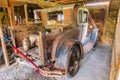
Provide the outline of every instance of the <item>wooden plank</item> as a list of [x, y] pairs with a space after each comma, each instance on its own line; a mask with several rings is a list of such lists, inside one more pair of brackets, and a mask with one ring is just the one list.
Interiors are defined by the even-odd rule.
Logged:
[[[9, 17], [10, 25], [11, 29], [10, 30], [11, 37], [12, 39], [13, 45], [16, 46], [15, 39], [15, 38], [12, 31], [13, 26], [12, 21], [11, 11], [9, 7], [7, 9]], [[17, 53], [14, 49], [14, 53], [17, 54]]]
[[39, 6], [43, 8], [51, 7], [55, 6], [59, 6], [59, 4], [54, 2], [52, 2], [41, 0], [14, 0], [17, 4], [17, 2], [26, 3], [37, 4]]
[[38, 36], [37, 39], [38, 51], [40, 53], [38, 53], [41, 58], [42, 54], [41, 56], [40, 45], [41, 47], [40, 42], [40, 36]]
[[87, 0], [56, 0], [54, 1], [60, 4], [65, 4], [78, 3], [82, 3], [86, 1]]
[[[10, 31], [12, 42], [13, 45], [16, 46], [15, 39], [14, 34], [13, 36], [13, 32], [10, 28]], [[14, 50], [14, 54], [17, 54], [16, 50]]]
[[38, 44], [39, 55], [43, 58], [42, 61], [43, 63], [41, 64], [45, 65], [45, 58], [46, 54], [45, 56], [44, 51], [43, 38], [43, 33], [41, 32], [39, 32], [39, 37], [38, 41], [39, 39]]
[[8, 1], [6, 0], [0, 0], [0, 7], [8, 7]]
[[10, 21], [12, 28], [16, 28], [15, 27], [16, 24], [15, 19], [14, 6], [14, 4], [15, 4], [13, 0], [9, 0], [9, 5], [8, 12], [10, 20]]
[[5, 63], [8, 68], [9, 65], [9, 60], [6, 47], [4, 39], [4, 35], [2, 29], [2, 24], [0, 19], [0, 34], [2, 47], [3, 52], [4, 56]]
[[48, 14], [44, 11], [41, 12], [42, 24], [46, 25], [47, 23], [47, 15], [45, 14]]
[[12, 18], [11, 14], [11, 10], [9, 6], [7, 9], [9, 18], [11, 28], [12, 26], [13, 28]]
[[[114, 35], [115, 31], [114, 33], [115, 30], [117, 19], [118, 12], [119, 6], [117, 7], [113, 7], [114, 1], [117, 1], [117, 4], [120, 4], [119, 2], [120, 0], [110, 0], [109, 9], [108, 14], [106, 18], [105, 24], [104, 25], [104, 29], [102, 41], [104, 44], [108, 44], [112, 45]], [[111, 11], [111, 9], [113, 9], [117, 11]], [[114, 9], [114, 8], [115, 8], [116, 9]]]
[[73, 13], [73, 9], [64, 9], [63, 13], [65, 18], [64, 19], [64, 24], [74, 25], [73, 20], [74, 19], [73, 16], [74, 16]]
[[120, 73], [119, 71], [120, 69], [120, 41], [119, 43], [120, 39], [120, 9], [119, 7], [119, 12], [117, 21], [115, 33], [114, 37], [113, 46], [112, 56], [111, 69], [110, 76], [110, 80], [119, 80], [117, 79], [118, 77], [118, 73]]
[[27, 4], [24, 4], [24, 8], [25, 16], [26, 25], [28, 25], [28, 15], [27, 8]]

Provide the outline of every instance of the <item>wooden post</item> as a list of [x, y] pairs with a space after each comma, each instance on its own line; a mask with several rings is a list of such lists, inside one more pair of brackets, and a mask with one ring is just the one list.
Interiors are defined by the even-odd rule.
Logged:
[[28, 15], [27, 8], [27, 4], [24, 4], [24, 6], [25, 18], [26, 23], [28, 26]]
[[[10, 25], [11, 29], [10, 27], [10, 32], [12, 40], [14, 46], [16, 46], [15, 41], [15, 40], [12, 30], [13, 26], [12, 22], [11, 11], [9, 7], [7, 8], [9, 17]], [[16, 50], [15, 52], [14, 50], [15, 54], [17, 54]]]
[[119, 80], [117, 79], [120, 73], [119, 70], [120, 72], [120, 7], [119, 10], [117, 21], [115, 32], [114, 39], [112, 47], [112, 55], [111, 66], [110, 79], [111, 80]]
[[16, 27], [12, 25], [16, 25], [15, 19], [14, 6], [12, 4], [8, 9], [8, 13], [11, 20], [10, 22], [12, 26], [12, 28]]
[[4, 39], [4, 35], [2, 29], [2, 24], [0, 19], [0, 35], [2, 47], [3, 52], [4, 56], [5, 63], [8, 68], [9, 64], [9, 57], [8, 56], [6, 47]]
[[39, 54], [39, 58], [40, 57], [42, 56], [41, 52], [40, 48], [41, 49], [40, 37], [39, 35], [37, 38], [37, 42]]
[[[10, 22], [12, 26], [12, 28], [14, 28], [16, 24], [15, 19], [14, 4], [15, 4], [14, 1], [15, 0], [9, 0], [9, 5], [8, 10], [9, 18], [11, 19]], [[13, 25], [14, 25], [14, 26], [13, 27]]]
[[13, 28], [12, 18], [11, 14], [11, 10], [9, 6], [7, 9], [9, 18], [11, 28], [12, 27]]
[[39, 54], [42, 58], [43, 66], [45, 63], [45, 57], [46, 55], [44, 53], [44, 49], [43, 40], [43, 36], [42, 32], [39, 32], [39, 37], [38, 41], [39, 39], [38, 44]]
[[[13, 32], [10, 28], [10, 32], [12, 40], [13, 45], [16, 46], [15, 39], [14, 34], [13, 36]], [[14, 54], [18, 54], [17, 53], [14, 49]]]

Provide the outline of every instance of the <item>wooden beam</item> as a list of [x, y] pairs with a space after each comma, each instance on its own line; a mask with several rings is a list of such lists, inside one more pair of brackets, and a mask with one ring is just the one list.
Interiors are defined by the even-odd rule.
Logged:
[[[10, 25], [10, 32], [12, 40], [14, 46], [16, 46], [15, 40], [12, 30], [13, 26], [12, 21], [11, 11], [9, 6], [7, 9], [9, 17]], [[17, 53], [14, 49], [14, 53], [17, 54]]]
[[0, 7], [8, 7], [8, 1], [6, 0], [0, 0]]
[[86, 1], [87, 0], [55, 0], [55, 2], [63, 4], [67, 4], [76, 3], [82, 3]]
[[[15, 37], [14, 37], [12, 29], [10, 29], [10, 31], [12, 42], [13, 45], [16, 46], [15, 39]], [[15, 49], [14, 51], [14, 55], [18, 54], [17, 53]]]
[[119, 44], [120, 38], [120, 7], [119, 10], [117, 21], [115, 32], [113, 44], [112, 56], [111, 69], [110, 76], [110, 80], [119, 80], [117, 79], [118, 77], [118, 73], [120, 73], [119, 71], [120, 69], [120, 42]]
[[2, 47], [3, 52], [4, 56], [5, 63], [8, 68], [9, 65], [9, 57], [8, 56], [6, 47], [4, 39], [4, 34], [3, 33], [1, 19], [0, 22], [0, 35]]
[[44, 52], [44, 47], [43, 42], [44, 44], [43, 39], [43, 34], [44, 33], [40, 32], [39, 33], [38, 46], [39, 54], [43, 59], [42, 58], [43, 65], [45, 65], [45, 61], [46, 57], [44, 56], [46, 56]]
[[15, 19], [14, 4], [15, 3], [11, 0], [12, 1], [9, 0], [10, 5], [9, 3], [8, 13], [10, 20], [11, 27], [14, 28], [16, 24]]
[[7, 9], [9, 18], [10, 25], [13, 29], [12, 17], [11, 14], [11, 10], [9, 6]]
[[25, 18], [26, 25], [30, 24], [28, 22], [28, 15], [27, 8], [27, 4], [24, 4], [24, 6]]
[[61, 5], [55, 2], [51, 2], [43, 0], [13, 0], [17, 3], [18, 2], [24, 3], [23, 2], [34, 4], [35, 4], [39, 5], [41, 8], [54, 7], [52, 6], [57, 6]]
[[[117, 20], [117, 13], [118, 15], [119, 6], [118, 5], [120, 4], [120, 0], [111, 0], [110, 1], [108, 13], [108, 15], [105, 22], [104, 27], [103, 35], [102, 39], [102, 43], [107, 44], [113, 45], [112, 44], [113, 38], [114, 36], [115, 28]], [[112, 7], [116, 5], [113, 3], [116, 3], [117, 6], [116, 7]], [[115, 11], [113, 11], [114, 8]], [[117, 1], [117, 4], [116, 2]]]

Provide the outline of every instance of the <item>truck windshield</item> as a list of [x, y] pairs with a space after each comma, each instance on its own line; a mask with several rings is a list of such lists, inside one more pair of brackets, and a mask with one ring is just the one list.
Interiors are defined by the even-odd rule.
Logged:
[[59, 23], [57, 24], [63, 23], [64, 19], [64, 16], [62, 11], [56, 11], [52, 12], [49, 12], [47, 13], [48, 19], [49, 24], [54, 24]]

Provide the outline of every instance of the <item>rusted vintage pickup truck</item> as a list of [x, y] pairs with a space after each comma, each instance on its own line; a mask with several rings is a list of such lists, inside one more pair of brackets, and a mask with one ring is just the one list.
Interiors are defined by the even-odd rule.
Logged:
[[71, 77], [72, 77], [77, 73], [79, 68], [80, 68], [80, 61], [93, 47], [97, 39], [98, 34], [98, 30], [93, 20], [90, 15], [88, 10], [84, 7], [79, 5], [73, 4], [71, 5], [62, 6], [44, 9], [34, 11], [36, 22], [39, 20], [37, 19], [42, 19], [42, 21], [44, 28], [45, 28], [43, 32], [40, 33], [41, 37], [38, 38], [42, 41], [38, 41], [40, 42], [39, 48], [43, 63], [42, 70], [43, 68], [43, 75], [49, 77], [61, 77], [66, 74]]

